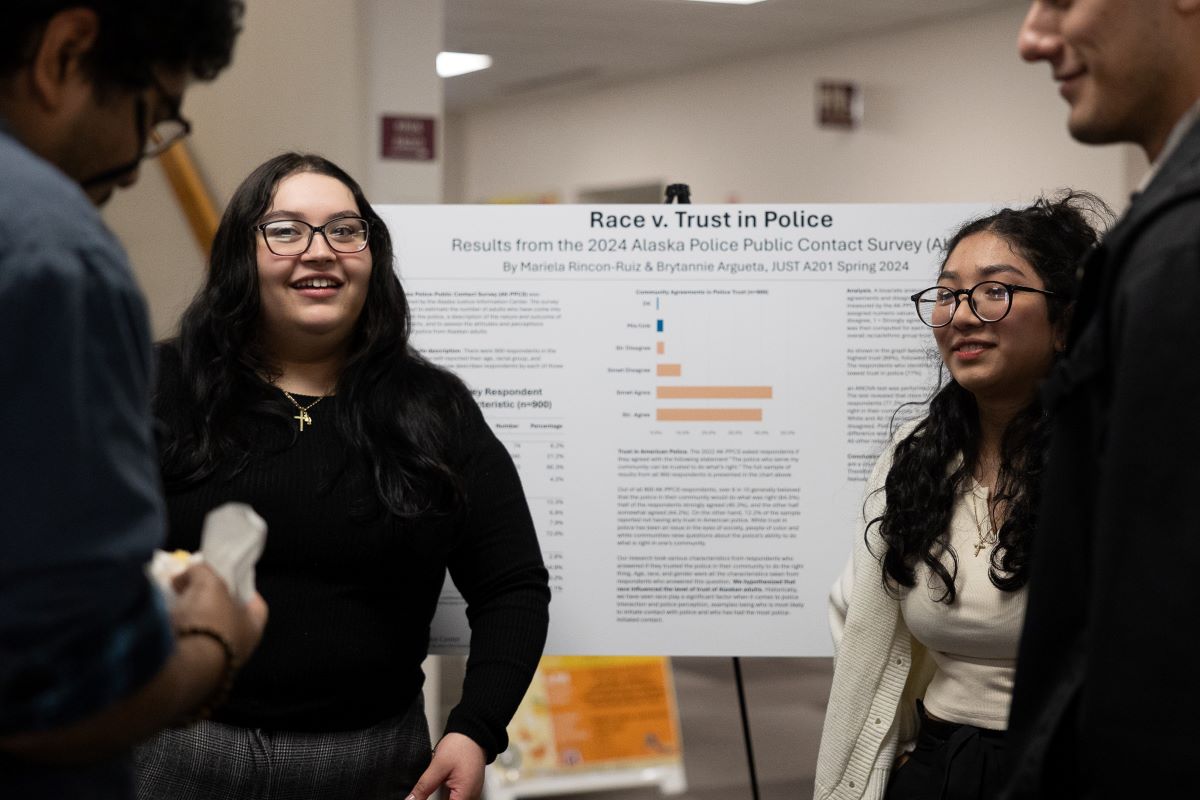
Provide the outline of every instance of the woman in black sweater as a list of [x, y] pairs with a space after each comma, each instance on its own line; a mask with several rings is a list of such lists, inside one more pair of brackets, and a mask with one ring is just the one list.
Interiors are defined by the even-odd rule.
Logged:
[[[179, 339], [160, 345], [160, 375], [155, 407], [170, 522], [169, 547], [196, 550], [204, 513], [227, 500], [249, 502], [269, 524], [267, 546], [257, 568], [258, 587], [272, 610], [260, 649], [243, 668], [226, 704], [202, 725], [161, 735], [139, 750], [139, 798], [384, 798], [425, 797], [443, 782], [461, 800], [479, 796], [485, 764], [506, 747], [505, 727], [526, 689], [541, 652], [547, 626], [548, 580], [515, 467], [460, 380], [426, 361], [410, 347], [408, 303], [394, 271], [390, 234], [350, 176], [318, 156], [286, 154], [262, 164], [237, 189], [216, 233], [207, 280], [183, 317]], [[431, 758], [421, 694], [430, 623], [447, 570], [466, 600], [473, 638], [462, 695]]]

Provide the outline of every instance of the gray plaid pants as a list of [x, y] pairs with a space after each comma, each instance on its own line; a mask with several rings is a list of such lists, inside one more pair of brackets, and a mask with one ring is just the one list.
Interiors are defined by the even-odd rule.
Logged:
[[364, 730], [304, 733], [243, 728], [207, 721], [182, 729], [168, 729], [135, 749], [137, 800], [388, 800], [403, 800], [431, 760], [431, 747], [421, 697], [407, 713]]

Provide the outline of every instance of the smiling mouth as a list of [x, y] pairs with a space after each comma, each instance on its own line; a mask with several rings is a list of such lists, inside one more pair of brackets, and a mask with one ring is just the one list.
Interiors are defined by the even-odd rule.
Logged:
[[993, 345], [977, 342], [965, 342], [952, 347], [952, 352], [964, 356], [972, 356], [977, 355], [985, 350], [990, 348]]
[[292, 283], [291, 288], [302, 290], [307, 289], [335, 289], [341, 287], [342, 283], [332, 278], [320, 277], [308, 278]]
[[1068, 72], [1056, 75], [1054, 77], [1059, 86], [1059, 90], [1060, 94], [1065, 94], [1077, 83], [1078, 79], [1084, 76], [1087, 71], [1083, 68], [1079, 68]]
[[1058, 81], [1065, 81], [1073, 79], [1085, 73], [1086, 69], [1081, 66], [1072, 69], [1063, 71], [1055, 74], [1054, 78]]

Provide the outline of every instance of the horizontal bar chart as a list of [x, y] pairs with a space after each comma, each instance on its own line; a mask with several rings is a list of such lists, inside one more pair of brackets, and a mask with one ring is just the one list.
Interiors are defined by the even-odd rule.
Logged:
[[656, 412], [656, 421], [673, 422], [762, 422], [763, 412], [761, 408], [659, 408]]
[[658, 386], [656, 396], [660, 399], [772, 399], [774, 390], [769, 386]]
[[[672, 385], [674, 381], [664, 380], [654, 387], [656, 404], [668, 403], [672, 406], [655, 408], [655, 419], [659, 422], [690, 423], [762, 423], [765, 412], [761, 402], [775, 400], [775, 386], [757, 385], [754, 378], [744, 373], [741, 381], [731, 379], [730, 370], [721, 368], [721, 362], [711, 363], [707, 347], [698, 350], [696, 340], [687, 334], [698, 321], [692, 318], [692, 326], [673, 327], [673, 334], [664, 334], [666, 314], [662, 314], [660, 300], [655, 298], [654, 327], [658, 335], [654, 337], [657, 360], [655, 373], [660, 378], [682, 378], [684, 362], [696, 367], [695, 360], [700, 359], [699, 367], [689, 370], [689, 376], [697, 385]], [[672, 362], [664, 361], [668, 337], [672, 339]], [[754, 401], [754, 407], [731, 407], [743, 404], [737, 401]], [[717, 377], [723, 373], [729, 377]]]

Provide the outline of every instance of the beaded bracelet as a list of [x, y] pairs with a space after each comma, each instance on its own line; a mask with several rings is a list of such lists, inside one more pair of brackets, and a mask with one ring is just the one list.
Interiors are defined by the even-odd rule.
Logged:
[[209, 718], [215, 709], [224, 704], [230, 693], [239, 666], [232, 646], [226, 638], [214, 629], [202, 626], [189, 626], [175, 630], [178, 639], [196, 635], [210, 638], [220, 646], [224, 655], [224, 664], [220, 679], [216, 687], [208, 697], [186, 720], [185, 724], [189, 724]]

